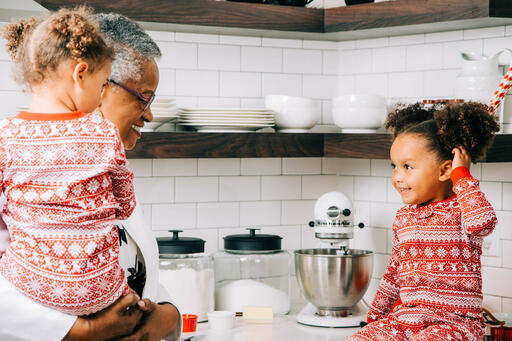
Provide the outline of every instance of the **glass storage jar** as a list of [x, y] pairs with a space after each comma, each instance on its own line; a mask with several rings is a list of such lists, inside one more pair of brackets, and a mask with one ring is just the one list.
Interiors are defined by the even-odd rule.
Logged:
[[238, 312], [243, 311], [244, 306], [272, 306], [275, 314], [287, 314], [290, 310], [290, 276], [291, 256], [289, 252], [281, 249], [281, 236], [266, 234], [256, 234], [255, 231], [260, 229], [249, 228], [249, 234], [237, 234], [224, 237], [224, 250], [214, 254], [215, 274], [216, 281], [215, 288], [215, 310], [228, 310]]
[[199, 238], [183, 237], [179, 237], [180, 230], [170, 230], [174, 235], [169, 238], [157, 238], [159, 250], [159, 266], [160, 282], [166, 289], [173, 302], [179, 309], [182, 314], [193, 314], [198, 316], [198, 322], [202, 322], [207, 321], [207, 313], [214, 310], [214, 280], [213, 257], [204, 252], [205, 241]]

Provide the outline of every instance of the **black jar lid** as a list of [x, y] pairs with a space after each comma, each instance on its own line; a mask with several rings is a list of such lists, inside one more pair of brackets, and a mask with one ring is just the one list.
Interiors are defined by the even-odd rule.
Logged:
[[165, 237], [161, 238], [157, 238], [157, 241], [160, 254], [181, 254], [200, 253], [204, 252], [204, 248], [205, 242], [203, 239], [190, 237], [179, 237], [179, 233], [184, 231], [180, 230], [168, 230], [174, 234], [171, 238]]
[[263, 234], [256, 234], [255, 231], [260, 229], [252, 228], [248, 228], [250, 234], [239, 234], [229, 235], [223, 238], [224, 240], [224, 249], [227, 251], [241, 252], [254, 251], [281, 251], [281, 243], [282, 237], [277, 235]]

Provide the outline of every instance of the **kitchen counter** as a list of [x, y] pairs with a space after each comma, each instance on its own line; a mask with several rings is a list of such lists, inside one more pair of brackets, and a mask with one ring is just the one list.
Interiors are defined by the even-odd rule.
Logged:
[[204, 323], [199, 323], [196, 333], [184, 333], [183, 338], [195, 335], [204, 335], [197, 340], [206, 341], [273, 341], [282, 340], [305, 341], [343, 341], [356, 332], [360, 328], [332, 328], [314, 327], [302, 325], [296, 322], [296, 315], [302, 307], [300, 306], [292, 305], [292, 310], [290, 314], [282, 316], [275, 316], [272, 324], [261, 324], [245, 323], [242, 317], [236, 317], [235, 322], [235, 328], [227, 330], [212, 330], [208, 322]]

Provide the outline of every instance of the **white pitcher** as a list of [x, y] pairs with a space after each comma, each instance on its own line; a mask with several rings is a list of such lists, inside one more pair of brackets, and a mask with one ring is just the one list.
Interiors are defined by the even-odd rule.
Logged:
[[486, 57], [473, 52], [465, 53], [461, 53], [462, 59], [462, 68], [461, 73], [457, 76], [455, 86], [455, 98], [468, 100], [479, 101], [487, 104], [504, 76], [499, 68], [499, 57], [501, 53], [506, 52], [512, 57], [512, 50], [505, 48], [490, 57]]

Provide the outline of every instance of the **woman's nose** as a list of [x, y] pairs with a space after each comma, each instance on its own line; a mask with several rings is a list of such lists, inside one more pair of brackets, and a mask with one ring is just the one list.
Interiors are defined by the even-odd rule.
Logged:
[[150, 107], [145, 111], [143, 113], [143, 118], [145, 122], [149, 122], [153, 121], [153, 115], [151, 111], [151, 107]]

